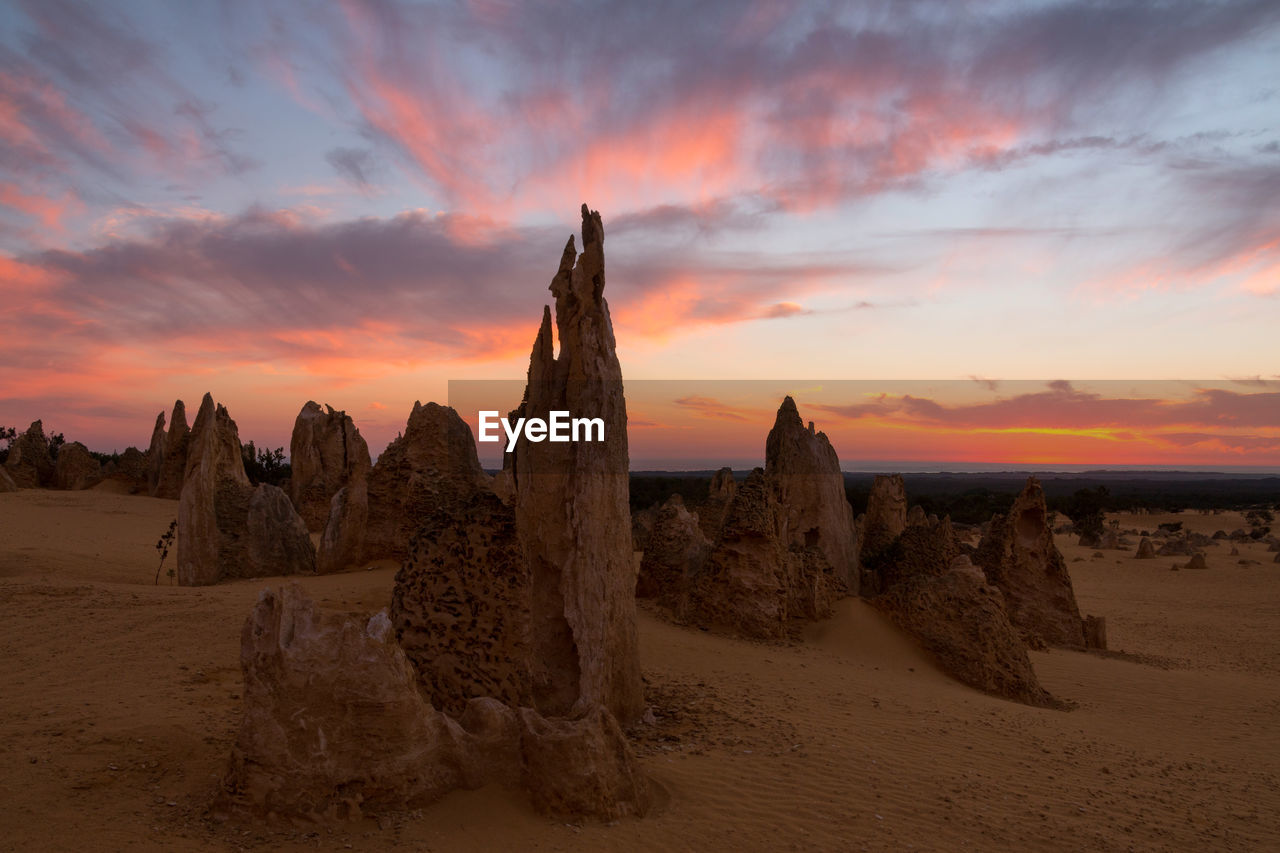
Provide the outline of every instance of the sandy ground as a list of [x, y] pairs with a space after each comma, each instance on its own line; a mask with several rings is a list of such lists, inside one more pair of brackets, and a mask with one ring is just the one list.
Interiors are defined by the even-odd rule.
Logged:
[[[648, 693], [660, 721], [636, 742], [661, 801], [653, 816], [611, 824], [570, 825], [536, 815], [519, 792], [493, 788], [455, 793], [419, 812], [383, 815], [352, 824], [288, 827], [211, 823], [203, 813], [227, 761], [240, 714], [239, 629], [265, 579], [198, 589], [154, 585], [156, 540], [176, 514], [177, 502], [99, 492], [26, 492], [0, 495], [0, 849], [28, 851], [78, 849], [224, 850], [242, 848], [460, 850], [810, 850], [1091, 850], [1280, 849], [1280, 579], [1280, 568], [1262, 546], [1209, 548], [1208, 571], [1169, 571], [1176, 558], [1136, 561], [1130, 552], [1082, 550], [1060, 537], [1083, 612], [1106, 615], [1114, 657], [1064, 652], [1034, 653], [1032, 659], [1047, 689], [1077, 705], [1071, 712], [1033, 709], [988, 697], [948, 680], [864, 603], [846, 599], [835, 618], [811, 629], [804, 643], [765, 646], [674, 626], [642, 611], [639, 631]], [[301, 581], [329, 608], [372, 611], [388, 603], [394, 569], [382, 565], [368, 571]], [[1205, 533], [1242, 526], [1239, 515], [1175, 517]], [[1154, 528], [1165, 517], [1122, 518], [1123, 527]]]

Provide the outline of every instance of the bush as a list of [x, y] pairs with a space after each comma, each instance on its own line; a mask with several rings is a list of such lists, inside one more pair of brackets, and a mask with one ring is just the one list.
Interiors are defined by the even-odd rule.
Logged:
[[291, 477], [291, 464], [285, 460], [283, 447], [258, 450], [253, 441], [242, 445], [242, 455], [246, 473], [251, 483], [256, 485], [264, 482], [281, 488]]

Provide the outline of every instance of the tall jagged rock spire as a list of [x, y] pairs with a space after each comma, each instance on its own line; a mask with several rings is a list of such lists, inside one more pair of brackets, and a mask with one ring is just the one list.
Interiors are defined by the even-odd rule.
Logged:
[[539, 669], [534, 675], [534, 702], [540, 713], [578, 716], [599, 705], [608, 708], [625, 726], [639, 717], [643, 706], [635, 623], [634, 572], [629, 509], [627, 423], [621, 373], [609, 311], [604, 296], [605, 274], [601, 217], [582, 205], [582, 252], [579, 256], [570, 237], [551, 285], [560, 352], [555, 353], [550, 310], [546, 308], [531, 354], [525, 397], [520, 410], [524, 417], [548, 419], [550, 411], [568, 411], [572, 416], [603, 419], [605, 441], [561, 443], [518, 441], [513, 457], [517, 525], [529, 559], [532, 590], [532, 657]]
[[806, 427], [792, 398], [787, 395], [779, 407], [774, 425], [766, 440], [766, 473], [772, 484], [781, 512], [780, 536], [785, 544], [818, 548], [851, 593], [858, 593], [859, 567], [852, 509], [846, 497], [843, 477], [837, 455], [825, 433], [816, 431], [812, 422]]

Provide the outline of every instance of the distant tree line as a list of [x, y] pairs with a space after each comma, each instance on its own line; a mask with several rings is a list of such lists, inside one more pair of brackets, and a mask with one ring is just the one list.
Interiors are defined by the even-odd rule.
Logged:
[[[1112, 476], [1105, 479], [1097, 477], [1042, 477], [1048, 509], [1071, 518], [1079, 532], [1102, 533], [1105, 513], [1138, 511], [1163, 512], [1235, 510], [1249, 512], [1251, 532], [1268, 529], [1274, 520], [1273, 509], [1280, 509], [1280, 477], [1209, 477], [1192, 475], [1185, 479]], [[982, 524], [995, 514], [1007, 512], [1026, 481], [1020, 477], [979, 474], [908, 474], [904, 476], [909, 505], [920, 505], [925, 512], [966, 524]], [[630, 476], [630, 498], [632, 510], [644, 509], [678, 492], [691, 507], [706, 501], [711, 478], [709, 472], [644, 472]], [[866, 511], [874, 474], [845, 474], [846, 496], [856, 516]]]

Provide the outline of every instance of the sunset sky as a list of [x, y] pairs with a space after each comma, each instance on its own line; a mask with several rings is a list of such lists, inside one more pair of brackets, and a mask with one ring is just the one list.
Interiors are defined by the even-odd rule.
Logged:
[[205, 390], [229, 408], [243, 439], [287, 447], [294, 416], [308, 398], [349, 411], [376, 455], [402, 427], [414, 400], [448, 402], [450, 380], [523, 377], [552, 274], [584, 200], [604, 216], [610, 308], [631, 400], [633, 457], [676, 459], [705, 446], [709, 464], [758, 458], [780, 394], [795, 393], [803, 415], [829, 432], [842, 458], [1280, 467], [1280, 2], [986, 2], [783, 3], [221, 2], [0, 2], [0, 6], [0, 425], [44, 424], [101, 451], [146, 445], [155, 414], [182, 397], [192, 414]]

